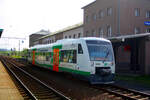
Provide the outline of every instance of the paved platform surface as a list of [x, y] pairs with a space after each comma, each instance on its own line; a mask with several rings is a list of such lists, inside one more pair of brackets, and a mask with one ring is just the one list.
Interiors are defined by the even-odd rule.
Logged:
[[23, 100], [23, 98], [19, 92], [17, 88], [13, 82], [11, 78], [5, 68], [1, 62], [0, 60], [0, 100]]

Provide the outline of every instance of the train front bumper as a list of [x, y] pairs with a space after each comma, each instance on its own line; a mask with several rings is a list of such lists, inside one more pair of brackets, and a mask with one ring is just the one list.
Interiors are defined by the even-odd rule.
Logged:
[[102, 76], [94, 74], [92, 75], [90, 75], [90, 83], [93, 84], [109, 84], [114, 83], [115, 74], [111, 74], [106, 76]]

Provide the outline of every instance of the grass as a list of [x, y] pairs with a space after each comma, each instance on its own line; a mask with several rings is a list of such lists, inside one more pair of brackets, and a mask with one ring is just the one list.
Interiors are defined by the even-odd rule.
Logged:
[[15, 58], [23, 58], [21, 56], [17, 55], [13, 55], [10, 57]]
[[150, 76], [138, 76], [124, 75], [116, 75], [116, 80], [120, 80], [129, 81], [130, 82], [137, 83], [145, 85], [150, 86]]
[[0, 55], [11, 56], [9, 57], [16, 58], [22, 58], [22, 56], [21, 56], [23, 52], [15, 51], [0, 51]]

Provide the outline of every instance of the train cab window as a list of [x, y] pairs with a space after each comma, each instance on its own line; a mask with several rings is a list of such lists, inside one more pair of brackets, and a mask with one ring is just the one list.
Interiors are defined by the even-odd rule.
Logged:
[[83, 50], [81, 44], [78, 44], [78, 54], [83, 54]]

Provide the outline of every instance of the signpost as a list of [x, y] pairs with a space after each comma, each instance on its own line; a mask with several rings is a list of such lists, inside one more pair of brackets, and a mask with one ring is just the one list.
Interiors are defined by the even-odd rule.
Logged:
[[149, 26], [150, 26], [150, 21], [146, 21], [145, 20], [144, 25]]

